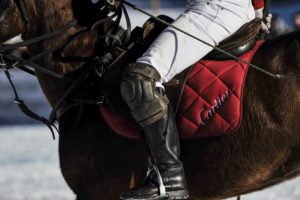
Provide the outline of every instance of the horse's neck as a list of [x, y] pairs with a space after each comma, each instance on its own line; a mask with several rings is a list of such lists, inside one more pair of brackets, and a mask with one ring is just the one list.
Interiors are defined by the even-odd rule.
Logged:
[[[30, 23], [28, 27], [28, 32], [25, 36], [25, 38], [31, 38], [55, 31], [67, 24], [73, 20], [73, 16], [71, 6], [71, 0], [49, 0], [45, 1], [35, 0], [26, 0], [27, 6], [30, 13]], [[64, 92], [64, 84], [49, 76], [40, 72], [36, 72], [41, 86], [47, 98], [51, 105], [55, 105], [57, 101]], [[67, 47], [63, 53], [66, 56], [87, 56], [91, 54], [95, 43], [94, 39], [86, 35], [77, 40]], [[79, 27], [69, 29], [65, 34], [50, 40], [29, 47], [30, 54], [35, 55], [33, 54], [39, 53], [48, 49], [56, 47], [61, 44], [66, 39], [80, 29]], [[81, 63], [65, 63], [54, 61], [51, 54], [36, 62], [44, 67], [50, 68], [60, 73], [68, 73], [78, 68]]]
[[17, 8], [16, 4], [12, 3], [12, 5], [9, 11], [1, 22], [0, 25], [0, 45], [8, 40], [13, 38], [23, 32], [24, 32], [25, 28], [23, 21], [19, 19], [21, 19], [21, 15]]
[[[29, 31], [25, 38], [32, 38], [41, 35], [49, 33], [57, 30], [74, 20], [72, 11], [71, 6], [71, 0], [63, 0], [59, 1], [55, 0], [42, 1], [38, 0], [27, 0], [29, 4], [28, 6], [31, 11], [30, 15], [32, 22], [29, 26]], [[63, 53], [66, 56], [87, 56], [91, 55], [95, 44], [95, 40], [90, 34], [86, 34], [68, 46]], [[30, 51], [32, 54], [56, 47], [64, 42], [68, 37], [72, 35], [80, 29], [80, 27], [76, 27], [70, 29], [65, 33], [60, 36], [50, 40], [46, 41], [39, 45], [29, 47]], [[43, 64], [48, 67], [58, 72], [64, 73], [68, 73], [76, 69], [80, 66], [80, 63], [65, 63], [63, 64], [52, 60], [52, 54], [46, 55], [43, 60]], [[32, 20], [33, 19], [38, 19], [36, 20]]]
[[[300, 132], [300, 128], [296, 121], [300, 116], [300, 80], [295, 79], [285, 80], [279, 80], [272, 78], [269, 76], [253, 69], [249, 72], [246, 97], [246, 112], [250, 112], [249, 125], [251, 130], [251, 123], [254, 127], [261, 126], [263, 130], [271, 129], [280, 131], [282, 132], [290, 130], [291, 126], [298, 127], [296, 131]], [[258, 52], [254, 59], [254, 63], [273, 73], [295, 75], [300, 73], [300, 59], [299, 52], [300, 48], [299, 43], [300, 37], [300, 32], [284, 36], [283, 36], [267, 41]], [[259, 119], [260, 120], [255, 122], [255, 119]]]

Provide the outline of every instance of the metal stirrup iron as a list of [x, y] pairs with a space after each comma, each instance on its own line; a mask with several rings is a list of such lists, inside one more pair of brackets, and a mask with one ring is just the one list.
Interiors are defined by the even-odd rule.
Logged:
[[159, 186], [159, 190], [160, 194], [158, 195], [163, 196], [167, 196], [166, 189], [163, 182], [162, 177], [160, 173], [158, 168], [156, 168], [158, 167], [154, 165], [152, 166], [157, 176]]

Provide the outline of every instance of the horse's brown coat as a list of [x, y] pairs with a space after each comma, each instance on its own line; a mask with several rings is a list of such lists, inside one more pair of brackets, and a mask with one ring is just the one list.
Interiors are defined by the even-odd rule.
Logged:
[[[282, 80], [276, 80], [254, 70], [250, 70], [245, 94], [244, 113], [244, 120], [240, 131], [229, 136], [203, 140], [187, 141], [182, 143], [182, 160], [184, 164], [192, 199], [218, 199], [258, 190], [294, 177], [300, 173], [300, 125], [298, 121], [300, 117], [300, 79]], [[98, 108], [86, 106], [78, 128], [73, 126], [74, 119], [77, 113], [76, 109], [66, 114], [60, 122], [61, 133], [60, 140], [60, 159], [62, 172], [69, 186], [77, 195], [79, 200], [83, 199], [102, 200], [117, 200], [119, 193], [127, 189], [134, 171], [136, 183], [140, 182], [144, 175], [147, 166], [146, 151], [143, 143], [138, 143], [121, 138], [110, 131], [106, 125], [99, 121]], [[300, 74], [300, 31], [265, 42], [254, 58], [254, 63], [276, 73], [295, 74]], [[30, 12], [31, 22], [26, 38], [53, 31], [66, 24], [73, 19], [70, 7], [70, 0], [59, 1], [55, 0], [42, 1], [38, 0], [25, 0]], [[0, 27], [0, 43], [24, 31], [24, 27], [19, 14], [14, 6]], [[52, 78], [38, 73], [41, 85], [48, 99], [53, 105], [65, 88], [63, 84]], [[68, 48], [64, 54], [81, 55], [90, 55], [93, 49], [94, 40], [91, 36], [86, 35]], [[68, 73], [77, 67], [78, 63], [65, 64], [54, 61], [50, 55], [43, 58], [39, 63], [61, 72]], [[29, 47], [30, 52], [34, 53], [61, 43], [64, 38], [73, 33], [76, 29], [72, 29], [65, 35], [37, 46]]]

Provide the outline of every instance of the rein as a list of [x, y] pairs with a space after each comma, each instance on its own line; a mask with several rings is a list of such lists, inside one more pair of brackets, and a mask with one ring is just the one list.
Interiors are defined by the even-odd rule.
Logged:
[[28, 28], [27, 28], [29, 21], [29, 15], [27, 9], [27, 8], [24, 1], [22, 0], [14, 0], [15, 3], [20, 13], [25, 26], [25, 33], [26, 33]]
[[[54, 129], [59, 133], [58, 129], [54, 123], [53, 117], [48, 119], [45, 118], [38, 115], [31, 110], [19, 96], [16, 88], [12, 80], [9, 70], [17, 67], [25, 72], [35, 76], [35, 72], [31, 69], [31, 67], [41, 72], [64, 81], [67, 82], [72, 82], [75, 81], [65, 76], [54, 71], [38, 65], [31, 62], [45, 55], [54, 51], [56, 49], [51, 49], [41, 53], [28, 60], [21, 58], [16, 57], [10, 54], [9, 51], [15, 50], [20, 47], [23, 47], [41, 42], [51, 39], [63, 34], [71, 28], [77, 25], [77, 21], [74, 20], [56, 31], [40, 36], [21, 42], [13, 44], [5, 45], [0, 45], [0, 69], [2, 69], [12, 89], [13, 93], [15, 97], [14, 101], [18, 106], [23, 113], [34, 120], [39, 121], [43, 123], [48, 127], [51, 132], [53, 139], [55, 139]], [[29, 17], [27, 9], [24, 0], [14, 0], [14, 4], [15, 3], [21, 15], [22, 19], [24, 23], [25, 29], [24, 33], [26, 33], [28, 29]]]
[[[67, 98], [70, 98], [71, 95], [93, 71], [97, 76], [102, 77], [104, 72], [104, 66], [113, 59], [112, 55], [105, 52], [100, 58], [94, 55], [87, 57], [75, 57], [69, 56], [65, 58], [62, 54], [63, 50], [73, 41], [77, 39], [81, 35], [86, 32], [91, 32], [99, 38], [105, 39], [106, 43], [110, 50], [117, 47], [121, 51], [126, 49], [126, 45], [131, 37], [131, 26], [128, 14], [124, 6], [119, 9], [112, 15], [98, 21], [90, 28], [84, 28], [68, 38], [61, 44], [51, 49], [46, 50], [33, 56], [26, 60], [22, 58], [11, 55], [11, 51], [18, 49], [19, 47], [23, 47], [41, 42], [60, 36], [71, 28], [77, 25], [77, 21], [75, 20], [64, 26], [56, 31], [33, 38], [17, 43], [0, 45], [0, 70], [3, 70], [13, 91], [15, 98], [14, 102], [15, 102], [23, 113], [29, 117], [45, 124], [50, 130], [54, 140], [55, 138], [54, 129], [59, 133], [58, 129], [55, 125], [55, 121], [67, 110], [75, 106], [86, 104], [100, 105], [104, 100], [104, 96], [96, 97], [95, 99], [75, 98], [71, 98], [72, 105], [64, 105]], [[48, 119], [45, 118], [38, 115], [28, 108], [24, 102], [19, 96], [16, 88], [12, 80], [9, 70], [14, 68], [18, 68], [30, 74], [35, 76], [35, 69], [43, 73], [63, 81], [70, 85], [65, 92], [60, 98], [52, 110]], [[53, 57], [61, 62], [84, 62], [79, 68], [80, 72], [79, 76], [74, 77], [62, 74], [36, 64], [32, 63], [50, 53], [53, 53]], [[26, 28], [29, 20], [26, 7], [23, 0], [14, 0], [20, 12]], [[98, 27], [103, 24], [114, 19], [116, 16], [116, 20], [105, 35], [99, 35], [95, 33]], [[127, 29], [124, 36], [123, 32], [118, 30], [119, 25], [123, 11], [124, 13], [127, 25]]]
[[1, 68], [4, 72], [6, 76], [13, 91], [15, 97], [14, 102], [17, 104], [21, 111], [29, 117], [35, 120], [39, 121], [43, 123], [48, 127], [52, 134], [53, 139], [55, 139], [55, 136], [53, 128], [58, 132], [58, 130], [56, 126], [48, 120], [36, 114], [31, 110], [28, 107], [24, 102], [25, 101], [21, 100], [19, 96], [16, 88], [12, 80], [9, 70], [10, 69], [14, 68], [17, 63], [11, 64], [10, 68], [8, 68], [8, 66], [3, 57], [0, 54], [0, 70]]
[[248, 62], [232, 54], [205, 41], [171, 24], [164, 20], [159, 18], [148, 12], [142, 9], [137, 6], [126, 1], [123, 1], [124, 4], [132, 8], [133, 9], [138, 11], [154, 19], [160, 23], [167, 26], [171, 27], [180, 32], [204, 44], [211, 47], [217, 51], [228, 56], [229, 57], [237, 61], [244, 63], [257, 70], [275, 79], [281, 80], [294, 79], [298, 79], [300, 78], [300, 74], [293, 75], [277, 74], [276, 74], [264, 69], [261, 67]]
[[[48, 126], [54, 138], [53, 126], [58, 131], [54, 124], [61, 114], [61, 109], [66, 99], [70, 97], [71, 93], [86, 79], [91, 72], [96, 72], [101, 78], [105, 71], [105, 67], [114, 59], [111, 53], [112, 49], [117, 49], [121, 51], [127, 50], [127, 46], [131, 36], [131, 26], [128, 14], [124, 5], [123, 5], [111, 15], [94, 23], [90, 28], [86, 27], [72, 35], [61, 44], [51, 49], [46, 50], [31, 57], [27, 60], [11, 55], [10, 52], [18, 48], [38, 43], [60, 36], [71, 28], [77, 25], [77, 21], [75, 20], [57, 30], [19, 43], [0, 45], [0, 67], [5, 73], [15, 95], [15, 102], [25, 114], [34, 119], [42, 122]], [[34, 69], [41, 72], [70, 84], [70, 85], [66, 92], [62, 96], [54, 107], [48, 119], [46, 119], [37, 115], [29, 109], [19, 97], [8, 70], [14, 68], [18, 68], [32, 75], [35, 75]], [[73, 57], [71, 56], [65, 57], [62, 52], [71, 42], [75, 40], [81, 35], [87, 32], [91, 32], [99, 39], [105, 39], [105, 44], [107, 45], [109, 52], [105, 52], [99, 57], [93, 55], [89, 57]], [[124, 4], [129, 6], [136, 10], [141, 12], [149, 16], [159, 22], [175, 29], [198, 41], [203, 43], [236, 60], [247, 64], [253, 68], [262, 72], [278, 80], [286, 79], [299, 78], [300, 75], [292, 76], [278, 74], [274, 74], [229, 53], [202, 40], [191, 34], [186, 32], [171, 24], [147, 12], [128, 2], [124, 1]], [[84, 62], [84, 64], [78, 68], [84, 70], [80, 76], [75, 78], [71, 76], [67, 76], [44, 67], [38, 65], [33, 62], [51, 53], [53, 53], [54, 58], [61, 62]], [[23, 0], [13, 0], [20, 3], [18, 7], [23, 17], [24, 23], [27, 24], [29, 19]], [[90, 104], [98, 104], [103, 103], [103, 96], [98, 100], [90, 101], [85, 99], [73, 100], [74, 104], [71, 106], [86, 104], [87, 102]], [[109, 21], [114, 22], [104, 35], [98, 35], [96, 32], [99, 26]], [[123, 12], [124, 14], [127, 25], [127, 30], [119, 32], [118, 28]], [[115, 18], [115, 21], [111, 21]]]
[[[26, 60], [22, 58], [11, 55], [10, 52], [16, 50], [21, 47], [25, 47], [29, 45], [31, 45], [51, 39], [61, 35], [67, 31], [71, 28], [76, 26], [78, 21], [74, 20], [57, 30], [50, 33], [39, 36], [20, 42], [13, 44], [8, 44], [0, 45], [0, 57], [1, 55], [0, 66], [2, 63], [2, 70], [4, 66], [8, 67], [7, 63], [5, 63], [4, 56], [8, 61], [13, 62], [15, 62], [14, 67], [16, 67], [32, 75], [36, 75], [34, 71], [30, 69], [31, 67], [43, 73], [47, 74], [51, 76], [67, 82], [72, 82], [74, 81], [70, 79], [61, 74], [49, 69], [33, 63], [33, 61], [38, 59], [56, 50], [58, 47], [53, 48], [32, 57], [27, 60]], [[20, 0], [18, 1], [22, 2], [24, 1]]]
[[77, 25], [77, 21], [75, 20], [73, 21], [72, 21], [68, 24], [53, 32], [39, 36], [32, 38], [22, 42], [20, 42], [13, 44], [9, 44], [1, 45], [0, 48], [0, 53], [3, 53], [7, 51], [15, 50], [18, 48], [23, 47], [45, 41], [56, 37], [64, 33], [70, 29], [71, 28], [76, 26]]
[[[13, 44], [5, 45], [0, 45], [0, 67], [4, 72], [7, 79], [11, 87], [15, 97], [14, 101], [18, 106], [23, 113], [29, 117], [37, 121], [44, 123], [48, 127], [51, 132], [53, 139], [55, 139], [54, 129], [59, 132], [57, 127], [55, 125], [53, 120], [49, 120], [45, 118], [38, 115], [31, 110], [19, 96], [16, 88], [12, 80], [9, 70], [15, 68], [19, 68], [25, 72], [35, 76], [35, 72], [29, 68], [34, 68], [34, 69], [66, 82], [72, 83], [74, 80], [70, 78], [58, 73], [54, 71], [41, 66], [34, 63], [32, 63], [33, 59], [26, 60], [9, 54], [9, 51], [15, 50], [19, 48], [19, 47], [23, 47], [45, 41], [56, 37], [64, 33], [71, 28], [77, 25], [77, 21], [74, 20], [65, 26], [56, 31], [40, 36], [21, 42]], [[23, 20], [25, 24], [25, 29], [27, 32], [27, 26], [29, 18], [25, 11], [25, 6], [23, 0], [17, 0], [21, 4], [17, 4], [17, 5], [22, 15]], [[45, 55], [54, 51], [55, 49], [50, 50], [46, 51], [39, 54]], [[36, 56], [32, 58], [37, 58]]]

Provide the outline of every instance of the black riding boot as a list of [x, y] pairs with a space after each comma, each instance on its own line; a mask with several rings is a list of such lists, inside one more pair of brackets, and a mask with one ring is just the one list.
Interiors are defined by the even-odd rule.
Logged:
[[177, 199], [186, 199], [189, 197], [187, 187], [183, 166], [179, 159], [180, 153], [180, 147], [177, 129], [172, 109], [168, 105], [168, 111], [162, 118], [148, 126], [144, 127], [145, 138], [149, 148], [152, 165], [149, 170], [145, 182], [140, 186], [129, 190], [123, 193], [119, 198], [126, 200], [151, 200], [166, 199], [170, 200]]

